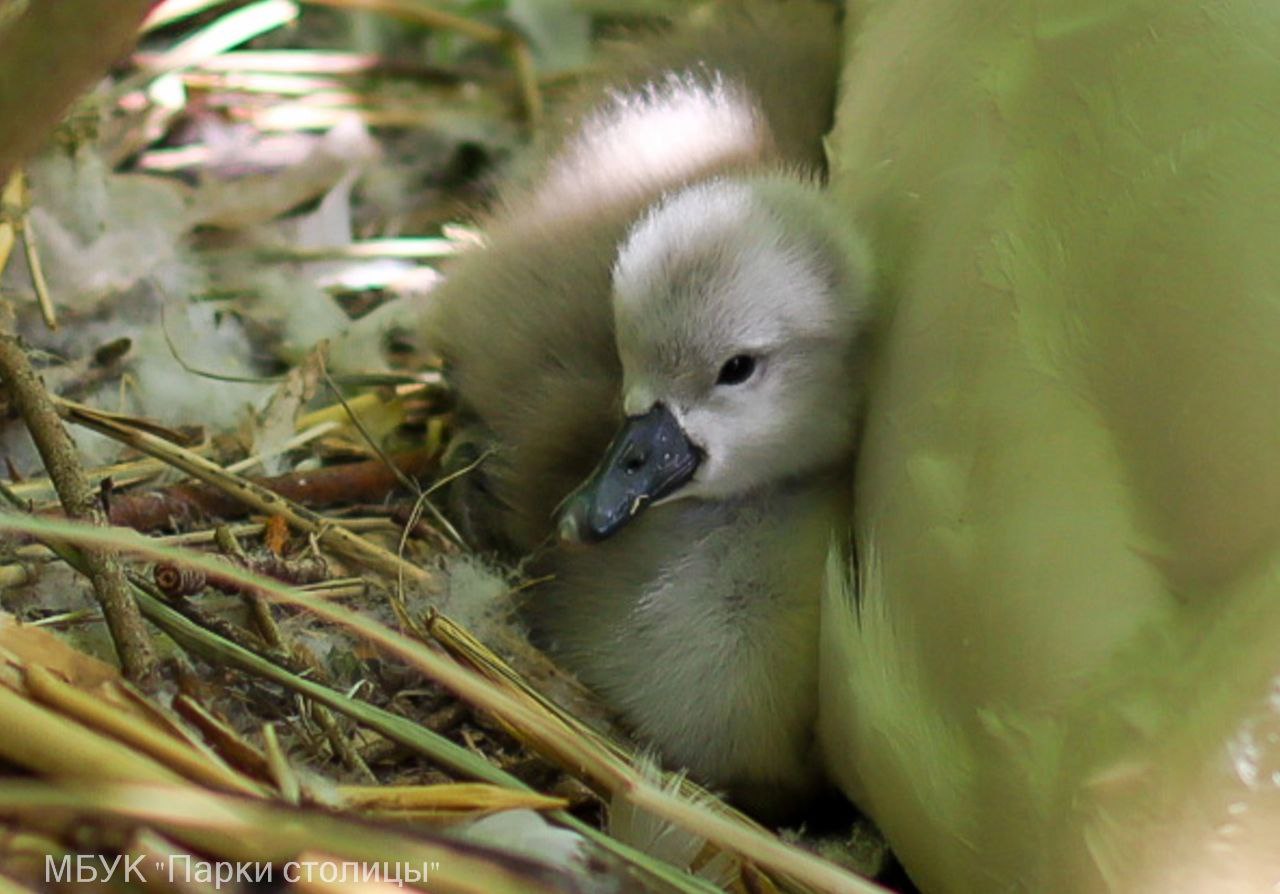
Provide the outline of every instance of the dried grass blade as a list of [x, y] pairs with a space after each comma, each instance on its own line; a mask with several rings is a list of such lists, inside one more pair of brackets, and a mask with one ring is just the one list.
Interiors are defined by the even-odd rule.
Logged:
[[427, 811], [441, 813], [489, 813], [503, 810], [524, 809], [547, 811], [565, 808], [569, 803], [564, 799], [482, 783], [446, 783], [433, 785], [411, 786], [339, 786], [338, 793], [343, 805], [352, 810], [392, 812]]
[[13, 173], [0, 191], [0, 274], [5, 269], [17, 237], [17, 223], [22, 212], [26, 194], [24, 173], [20, 170]]
[[43, 705], [54, 709], [64, 716], [105, 735], [158, 762], [184, 777], [198, 783], [241, 794], [264, 798], [268, 794], [264, 787], [233, 771], [212, 754], [194, 750], [188, 745], [162, 733], [129, 713], [123, 713], [96, 697], [61, 680], [44, 668], [29, 665], [25, 670], [24, 681], [31, 695]]
[[228, 569], [214, 559], [164, 547], [125, 531], [97, 529], [74, 524], [0, 514], [0, 530], [19, 530], [39, 536], [80, 544], [104, 544], [125, 552], [149, 556], [224, 575], [279, 602], [296, 605], [321, 618], [340, 625], [407, 662], [470, 703], [502, 718], [507, 723], [526, 728], [532, 736], [564, 746], [563, 760], [633, 804], [736, 853], [752, 863], [829, 894], [885, 894], [882, 887], [844, 871], [810, 853], [784, 843], [773, 836], [699, 804], [692, 804], [662, 790], [628, 765], [590, 747], [566, 739], [563, 723], [470, 670], [457, 664], [429, 648], [348, 609], [281, 586], [271, 580], [236, 569]]
[[5, 735], [0, 737], [0, 756], [13, 763], [40, 774], [62, 779], [183, 784], [187, 783], [178, 773], [155, 760], [107, 736], [90, 730], [63, 715], [39, 705], [8, 687], [0, 686], [0, 716], [5, 717]]
[[336, 867], [345, 861], [431, 867], [424, 891], [482, 891], [494, 894], [558, 894], [579, 889], [573, 876], [527, 859], [491, 849], [438, 836], [410, 835], [344, 816], [257, 801], [242, 800], [197, 789], [139, 785], [83, 787], [73, 791], [36, 781], [7, 781], [0, 784], [0, 812], [42, 816], [57, 812], [72, 817], [86, 814], [133, 823], [140, 822], [184, 844], [197, 843], [200, 850], [229, 861], [258, 864], [331, 860]]
[[331, 524], [322, 516], [287, 500], [259, 485], [228, 473], [214, 463], [200, 456], [89, 408], [63, 401], [61, 405], [68, 419], [158, 458], [211, 485], [237, 500], [267, 515], [281, 515], [294, 527], [317, 536], [323, 545], [350, 560], [396, 579], [407, 579], [418, 585], [429, 587], [436, 584], [435, 576], [352, 532]]

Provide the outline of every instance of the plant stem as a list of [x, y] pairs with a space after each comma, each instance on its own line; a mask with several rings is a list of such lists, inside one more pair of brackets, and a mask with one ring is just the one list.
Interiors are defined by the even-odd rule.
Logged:
[[[0, 374], [37, 447], [67, 516], [99, 526], [106, 526], [105, 514], [83, 470], [74, 443], [67, 432], [42, 383], [30, 363], [16, 335], [0, 330]], [[115, 553], [111, 550], [96, 546], [83, 548], [86, 571], [101, 606], [124, 673], [133, 683], [147, 683], [155, 669], [155, 655], [143, 621]]]

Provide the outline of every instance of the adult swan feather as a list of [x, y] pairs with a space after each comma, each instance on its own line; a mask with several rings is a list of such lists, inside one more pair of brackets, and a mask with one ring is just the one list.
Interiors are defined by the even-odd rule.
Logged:
[[836, 556], [823, 621], [822, 727], [829, 765], [846, 791], [873, 814], [924, 891], [1262, 892], [1280, 882], [1280, 284], [1280, 7], [1255, 0], [1173, 3], [1162, 0], [873, 0], [855, 5], [833, 149], [833, 189], [849, 218], [870, 238], [891, 317], [875, 362], [855, 503], [861, 587]]

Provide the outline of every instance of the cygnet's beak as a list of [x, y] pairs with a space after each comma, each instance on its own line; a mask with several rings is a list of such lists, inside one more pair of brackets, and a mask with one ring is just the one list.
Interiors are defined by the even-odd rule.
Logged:
[[560, 511], [558, 526], [561, 540], [571, 542], [598, 542], [611, 536], [633, 519], [648, 505], [672, 493], [691, 479], [702, 458], [702, 451], [690, 442], [672, 412], [659, 402], [643, 415], [629, 418], [611, 443], [601, 463], [586, 481], [567, 498]]

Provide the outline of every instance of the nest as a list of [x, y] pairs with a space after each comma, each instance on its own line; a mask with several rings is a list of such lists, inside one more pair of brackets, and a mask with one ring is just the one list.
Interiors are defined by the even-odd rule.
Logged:
[[[7, 181], [0, 227], [0, 267], [7, 312], [0, 339], [9, 480], [3, 487], [0, 641], [0, 887], [250, 891], [266, 882], [300, 890], [548, 891], [864, 891], [883, 890], [769, 833], [691, 784], [637, 757], [596, 701], [526, 643], [511, 609], [527, 580], [474, 554], [437, 507], [439, 461], [453, 422], [448, 382], [413, 342], [414, 322], [440, 262], [477, 238], [457, 221], [537, 125], [544, 90], [572, 80], [601, 24], [630, 17], [624, 3], [602, 13], [554, 11], [516, 31], [498, 19], [465, 18], [407, 2], [265, 0], [245, 5], [167, 0], [149, 13], [138, 49], [72, 111], [41, 155]], [[867, 831], [843, 856], [866, 873], [884, 865], [884, 846]], [[84, 33], [121, 26], [86, 16]]]

